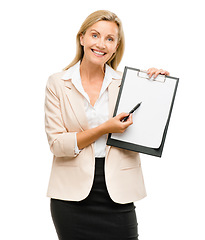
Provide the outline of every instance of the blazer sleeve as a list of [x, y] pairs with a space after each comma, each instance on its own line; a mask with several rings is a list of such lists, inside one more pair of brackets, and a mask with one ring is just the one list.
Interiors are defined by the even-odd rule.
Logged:
[[53, 76], [50, 76], [47, 82], [45, 93], [45, 104], [44, 108], [45, 112], [45, 129], [47, 136], [51, 152], [57, 157], [74, 157], [78, 155], [75, 152], [75, 140], [76, 142], [75, 132], [68, 132], [65, 126], [63, 121], [62, 114], [60, 106], [60, 99], [58, 95], [59, 87], [56, 80]]

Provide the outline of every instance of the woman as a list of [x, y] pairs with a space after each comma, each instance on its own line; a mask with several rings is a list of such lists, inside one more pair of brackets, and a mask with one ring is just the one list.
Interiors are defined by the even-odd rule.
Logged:
[[[51, 199], [51, 212], [53, 220], [59, 239], [64, 240], [103, 240], [138, 239], [137, 221], [133, 202], [146, 196], [139, 154], [131, 151], [106, 146], [107, 133], [123, 133], [132, 123], [132, 114], [125, 123], [120, 120], [129, 114], [125, 113], [112, 117], [122, 75], [116, 70], [121, 60], [124, 50], [124, 36], [121, 22], [115, 14], [108, 11], [98, 11], [91, 14], [83, 23], [77, 35], [77, 51], [76, 56], [72, 63], [61, 72], [52, 75], [48, 80], [46, 89], [45, 110], [45, 126], [50, 148], [54, 156], [48, 191], [48, 195]], [[148, 75], [170, 74], [166, 71], [153, 68], [148, 70]]]

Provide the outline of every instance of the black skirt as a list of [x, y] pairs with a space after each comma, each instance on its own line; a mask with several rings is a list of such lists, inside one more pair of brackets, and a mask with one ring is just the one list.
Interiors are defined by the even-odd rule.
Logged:
[[64, 200], [51, 199], [51, 214], [58, 236], [60, 240], [137, 240], [138, 236], [137, 221], [135, 211], [135, 207], [133, 203], [124, 204], [120, 204], [113, 202], [109, 195], [106, 187], [104, 171], [104, 158], [96, 158], [95, 165], [95, 175], [93, 185], [89, 196], [85, 199], [79, 202], [73, 201], [62, 201]]

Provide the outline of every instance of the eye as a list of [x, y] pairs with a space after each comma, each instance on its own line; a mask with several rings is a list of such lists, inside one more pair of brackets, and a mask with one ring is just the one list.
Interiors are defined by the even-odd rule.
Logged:
[[92, 34], [93, 39], [94, 38], [97, 38], [97, 34]]
[[114, 39], [109, 37], [108, 40], [110, 42], [114, 41], [112, 40]]

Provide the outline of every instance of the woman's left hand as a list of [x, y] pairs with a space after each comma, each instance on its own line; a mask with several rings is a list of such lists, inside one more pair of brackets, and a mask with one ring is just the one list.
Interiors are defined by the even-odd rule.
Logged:
[[171, 74], [167, 71], [162, 69], [153, 68], [149, 68], [147, 71], [147, 75], [148, 74], [150, 78], [154, 75], [154, 79], [155, 78], [160, 74], [169, 76]]

